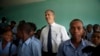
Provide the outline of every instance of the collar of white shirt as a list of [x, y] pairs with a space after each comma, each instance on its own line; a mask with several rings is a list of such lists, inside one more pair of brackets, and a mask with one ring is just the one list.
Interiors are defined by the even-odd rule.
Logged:
[[54, 21], [51, 25], [51, 26], [55, 26], [56, 24]]

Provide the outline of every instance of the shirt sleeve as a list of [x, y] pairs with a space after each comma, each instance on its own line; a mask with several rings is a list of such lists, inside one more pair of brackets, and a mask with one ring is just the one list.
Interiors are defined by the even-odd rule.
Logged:
[[58, 51], [57, 56], [64, 56], [63, 47], [63, 43], [61, 43], [58, 49]]
[[34, 44], [36, 45], [32, 45], [32, 50], [33, 56], [41, 56], [41, 45], [37, 43]]
[[65, 41], [70, 39], [64, 26], [63, 28], [62, 26], [61, 31], [61, 37], [62, 41]]

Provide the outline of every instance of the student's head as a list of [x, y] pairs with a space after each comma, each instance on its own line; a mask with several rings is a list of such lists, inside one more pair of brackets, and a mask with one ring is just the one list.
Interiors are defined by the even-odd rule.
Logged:
[[87, 32], [90, 32], [88, 33], [92, 32], [93, 27], [91, 26], [93, 25], [89, 24], [87, 26]]
[[11, 29], [10, 25], [8, 25], [3, 28], [3, 29], [7, 30], [11, 30]]
[[92, 42], [96, 45], [100, 45], [100, 31], [97, 31], [93, 33], [92, 36]]
[[36, 33], [37, 38], [40, 39], [41, 31], [41, 29], [38, 29]]
[[11, 21], [10, 24], [11, 30], [16, 24], [16, 22], [15, 21]]
[[30, 32], [31, 36], [34, 35], [37, 28], [35, 24], [31, 22], [28, 22], [29, 26], [30, 24], [31, 30], [31, 34]]
[[21, 24], [20, 22], [17, 27], [17, 35], [16, 33], [17, 38], [21, 38], [20, 39], [23, 37], [22, 30], [23, 27], [21, 27], [25, 24], [23, 23]]
[[26, 23], [22, 23], [24, 24], [19, 24], [17, 29], [17, 33], [18, 37], [25, 41], [26, 40], [30, 37], [31, 29], [31, 28], [30, 24]]
[[22, 32], [23, 26], [26, 22], [24, 20], [20, 20], [22, 21], [19, 21], [19, 23], [17, 27], [17, 32], [16, 37], [18, 38], [22, 38], [23, 36]]
[[7, 17], [2, 17], [2, 23], [5, 23], [7, 19], [5, 18]]
[[86, 34], [86, 30], [84, 26], [83, 28], [84, 29], [83, 36], [81, 37], [85, 38]]
[[48, 24], [52, 24], [54, 22], [55, 14], [53, 10], [49, 9], [45, 11], [45, 17]]
[[0, 33], [1, 35], [4, 31], [11, 30], [11, 27], [8, 25], [4, 26], [6, 27], [0, 28]]
[[2, 35], [3, 40], [7, 42], [8, 42], [12, 41], [13, 37], [12, 31], [10, 30], [3, 30]]
[[21, 20], [20, 22], [19, 20], [19, 24], [22, 24], [26, 22], [25, 20]]
[[98, 24], [94, 24], [93, 27], [93, 32], [98, 31], [100, 31], [100, 25]]
[[83, 22], [79, 19], [75, 19], [71, 21], [70, 24], [70, 32], [73, 39], [80, 40], [82, 38], [84, 31], [83, 26]]

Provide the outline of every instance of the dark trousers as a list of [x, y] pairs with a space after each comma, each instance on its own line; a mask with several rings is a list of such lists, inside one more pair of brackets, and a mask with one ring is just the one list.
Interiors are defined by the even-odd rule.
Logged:
[[42, 52], [42, 56], [56, 56], [56, 53], [52, 53], [46, 52]]

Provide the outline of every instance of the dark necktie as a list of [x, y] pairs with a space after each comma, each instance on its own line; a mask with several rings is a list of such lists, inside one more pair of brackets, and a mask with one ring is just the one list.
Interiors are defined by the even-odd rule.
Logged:
[[49, 29], [48, 36], [48, 44], [47, 42], [48, 53], [52, 53], [52, 38], [51, 29], [51, 25], [49, 25]]

